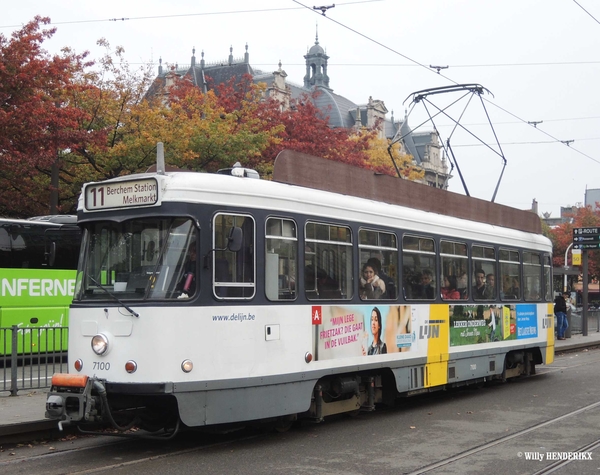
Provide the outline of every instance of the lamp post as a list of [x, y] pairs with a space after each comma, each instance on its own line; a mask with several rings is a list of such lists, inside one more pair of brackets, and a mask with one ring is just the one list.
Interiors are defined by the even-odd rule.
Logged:
[[564, 266], [565, 272], [564, 277], [564, 281], [563, 292], [567, 292], [568, 291], [567, 286], [567, 278], [568, 262], [568, 252], [571, 248], [573, 245], [573, 243], [570, 243], [565, 252]]

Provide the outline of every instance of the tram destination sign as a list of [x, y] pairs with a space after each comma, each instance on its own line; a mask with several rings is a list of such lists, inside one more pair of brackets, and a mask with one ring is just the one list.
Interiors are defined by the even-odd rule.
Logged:
[[112, 182], [92, 183], [85, 185], [84, 192], [84, 206], [86, 211], [91, 211], [122, 208], [145, 206], [151, 206], [159, 204], [158, 183], [155, 178], [146, 178], [148, 179], [131, 180]]

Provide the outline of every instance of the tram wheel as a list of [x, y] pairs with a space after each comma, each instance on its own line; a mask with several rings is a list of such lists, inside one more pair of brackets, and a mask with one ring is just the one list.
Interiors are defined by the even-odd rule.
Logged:
[[290, 430], [294, 423], [297, 419], [297, 416], [285, 416], [278, 418], [275, 424], [274, 428], [276, 432], [281, 433], [288, 432], [286, 431]]

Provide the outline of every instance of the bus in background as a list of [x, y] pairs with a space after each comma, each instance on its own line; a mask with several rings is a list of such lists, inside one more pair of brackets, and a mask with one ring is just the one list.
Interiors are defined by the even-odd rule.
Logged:
[[68, 309], [73, 297], [81, 236], [80, 230], [76, 225], [76, 217], [68, 215], [44, 216], [27, 219], [14, 219], [0, 218], [0, 355], [10, 355], [13, 346], [12, 331], [6, 330], [14, 326], [20, 327], [17, 336], [17, 350], [19, 355], [67, 351], [67, 341]]

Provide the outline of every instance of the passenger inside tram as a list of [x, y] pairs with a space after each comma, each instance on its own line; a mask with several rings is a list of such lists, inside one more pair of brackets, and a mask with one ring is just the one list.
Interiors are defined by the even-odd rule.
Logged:
[[394, 279], [390, 276], [385, 273], [383, 269], [382, 262], [379, 258], [383, 258], [383, 254], [379, 253], [378, 254], [379, 257], [372, 257], [368, 259], [367, 264], [373, 266], [377, 270], [377, 274], [380, 279], [384, 282], [385, 286], [385, 291], [381, 297], [383, 299], [396, 299], [396, 284]]
[[359, 280], [360, 294], [360, 298], [364, 300], [377, 299], [383, 298], [386, 293], [386, 286], [384, 281], [379, 277], [378, 273], [379, 269], [374, 259], [369, 259], [366, 264], [363, 265], [362, 270], [362, 274]]
[[509, 288], [505, 290], [505, 298], [510, 299], [519, 299], [520, 297], [520, 290], [519, 279], [516, 277], [512, 277], [510, 281], [511, 283], [510, 287]]
[[179, 298], [188, 298], [194, 294], [196, 289], [197, 258], [196, 244], [195, 240], [189, 244], [186, 256], [186, 260], [184, 265], [183, 274], [180, 282], [178, 285], [181, 291]]
[[461, 295], [457, 288], [457, 281], [456, 276], [449, 275], [444, 277], [443, 281], [444, 285], [441, 290], [441, 294], [443, 299], [448, 300], [457, 300], [461, 299]]
[[313, 265], [308, 265], [305, 269], [305, 286], [306, 294], [309, 299], [340, 299], [342, 296], [338, 283], [328, 275], [326, 271], [317, 266], [316, 273]]
[[495, 298], [496, 294], [495, 279], [495, 275], [492, 273], [488, 273], [486, 277], [486, 285], [487, 291], [490, 297], [491, 298]]
[[418, 293], [420, 295], [416, 298], [425, 299], [433, 299], [435, 294], [434, 290], [433, 273], [430, 269], [424, 269], [421, 275], [421, 282], [418, 288]]

